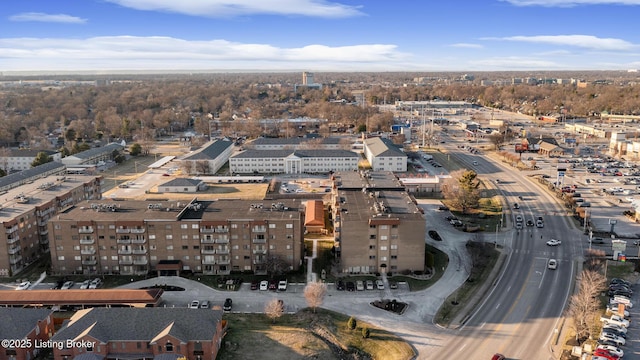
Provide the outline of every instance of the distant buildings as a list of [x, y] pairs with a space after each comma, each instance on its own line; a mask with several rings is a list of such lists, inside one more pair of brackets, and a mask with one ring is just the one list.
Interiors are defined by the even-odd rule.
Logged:
[[53, 242], [51, 246], [52, 267], [53, 273], [64, 274], [78, 273], [87, 274], [146, 274], [150, 271], [161, 271], [165, 274], [179, 274], [182, 270], [206, 274], [229, 274], [233, 271], [250, 271], [265, 275], [276, 259], [286, 265], [287, 270], [297, 270], [301, 264], [303, 252], [304, 215], [299, 207], [300, 203], [293, 200], [274, 203], [237, 200], [199, 201], [195, 199], [191, 201], [150, 202], [146, 201], [88, 201], [60, 214], [53, 220], [49, 227]]
[[197, 310], [186, 308], [91, 308], [77, 311], [52, 338], [52, 341], [61, 342], [73, 341], [77, 346], [53, 348], [54, 358], [58, 360], [71, 359], [187, 359], [215, 360], [226, 328], [226, 322], [222, 320], [222, 309]]
[[325, 173], [332, 171], [350, 171], [358, 169], [359, 155], [348, 150], [246, 150], [232, 156], [229, 160], [229, 165], [231, 173], [236, 174], [248, 174], [252, 173], [273, 174], [282, 174]]
[[314, 75], [312, 72], [303, 72], [302, 75], [302, 84], [295, 84], [294, 87], [294, 91], [296, 92], [301, 88], [315, 89], [318, 90], [322, 89], [322, 84], [316, 83], [315, 84]]
[[407, 171], [407, 155], [397, 146], [390, 140], [376, 137], [374, 138], [369, 138], [364, 140], [364, 154], [374, 171], [382, 171], [405, 172]]
[[43, 152], [52, 158], [54, 162], [61, 162], [61, 153], [56, 151], [46, 150], [36, 150], [14, 149], [7, 149], [8, 153], [4, 156], [0, 156], [0, 167], [7, 173], [18, 171], [27, 170], [31, 168], [31, 164], [35, 159], [39, 152]]

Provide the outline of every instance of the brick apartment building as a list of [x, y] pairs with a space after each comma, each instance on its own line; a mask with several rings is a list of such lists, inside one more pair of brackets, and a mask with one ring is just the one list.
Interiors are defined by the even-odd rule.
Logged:
[[23, 183], [19, 173], [10, 176], [17, 177], [16, 182], [22, 182], [19, 186], [13, 187], [8, 184], [6, 189], [0, 197], [0, 222], [4, 228], [0, 232], [0, 276], [12, 276], [20, 272], [29, 264], [43, 256], [48, 256], [49, 246], [48, 221], [59, 212], [81, 201], [88, 199], [101, 199], [101, 187], [103, 180], [101, 176], [85, 176], [81, 175], [65, 176], [57, 174], [47, 176], [50, 163], [42, 166], [44, 172], [40, 175], [37, 174], [38, 169], [30, 169], [22, 173], [32, 173], [27, 181]]
[[42, 349], [38, 349], [38, 345], [49, 340], [54, 331], [53, 311], [49, 309], [5, 307], [0, 307], [0, 334], [3, 340], [11, 340], [7, 346], [0, 346], [0, 360], [27, 360], [34, 359]]
[[300, 267], [303, 255], [304, 216], [299, 201], [291, 200], [275, 203], [234, 200], [200, 201], [194, 199], [190, 201], [169, 201], [163, 202], [102, 200], [85, 202], [60, 214], [50, 223], [52, 268], [55, 273], [66, 274], [74, 273], [131, 274], [141, 275], [153, 271], [166, 271], [170, 265], [174, 271], [189, 271], [206, 274], [228, 274], [232, 271], [252, 271], [258, 274], [267, 274], [268, 267], [276, 262], [287, 264], [290, 270], [296, 270]]
[[347, 172], [334, 174], [335, 190], [332, 205], [336, 246], [340, 257], [340, 272], [345, 273], [362, 273], [416, 271], [423, 271], [425, 264], [425, 244], [426, 222], [420, 209], [391, 172]]

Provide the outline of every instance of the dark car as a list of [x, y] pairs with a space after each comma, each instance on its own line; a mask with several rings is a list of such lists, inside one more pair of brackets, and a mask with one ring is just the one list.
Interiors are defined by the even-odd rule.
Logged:
[[514, 209], [519, 209], [520, 208], [518, 203], [514, 203], [513, 206]]
[[628, 286], [632, 285], [627, 281], [623, 279], [617, 278], [612, 278], [610, 282], [611, 285], [616, 284], [622, 284]]
[[534, 226], [534, 224], [532, 220], [527, 220], [526, 223], [527, 226]]
[[428, 233], [429, 236], [434, 240], [438, 241], [442, 241], [442, 239], [438, 233], [434, 230], [429, 230]]
[[342, 280], [338, 280], [336, 285], [336, 289], [339, 291], [341, 291], [345, 290], [345, 285], [343, 281]]
[[250, 289], [253, 290], [257, 290], [259, 285], [259, 282], [257, 281], [253, 281], [252, 283], [251, 281], [251, 285]]
[[270, 280], [272, 281], [269, 281], [268, 289], [274, 291], [276, 291], [278, 286], [278, 281], [274, 280]]
[[355, 283], [351, 281], [347, 281], [349, 282], [346, 282], [346, 290], [349, 291], [355, 291]]
[[631, 291], [622, 289], [617, 289], [619, 290], [610, 290], [608, 293], [609, 296], [613, 296], [620, 295], [627, 297], [632, 297], [633, 293]]
[[621, 337], [626, 339], [627, 338], [627, 334], [622, 332], [615, 329], [609, 328], [603, 328], [602, 331], [602, 333], [606, 333]]
[[223, 308], [224, 311], [231, 311], [232, 307], [232, 300], [231, 298], [227, 298], [224, 303]]
[[391, 281], [393, 282], [389, 282], [389, 285], [390, 289], [397, 289], [398, 287], [398, 286], [397, 282]]

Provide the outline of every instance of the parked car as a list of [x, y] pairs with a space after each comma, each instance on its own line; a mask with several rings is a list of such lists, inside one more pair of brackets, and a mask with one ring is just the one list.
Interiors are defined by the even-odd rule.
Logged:
[[30, 288], [31, 286], [31, 282], [29, 281], [23, 281], [25, 282], [21, 282], [17, 287], [16, 290], [26, 290]]
[[599, 339], [602, 340], [610, 341], [614, 343], [618, 344], [618, 346], [622, 346], [625, 345], [626, 341], [624, 338], [612, 334], [606, 333], [601, 333]]
[[269, 284], [270, 283], [266, 280], [262, 280], [259, 285], [259, 289], [260, 291], [264, 291], [268, 290]]
[[604, 323], [604, 325], [612, 324], [616, 324], [621, 326], [624, 327], [628, 327], [629, 325], [629, 321], [623, 318], [618, 315], [611, 315], [610, 317], [604, 316], [600, 317], [600, 321]]
[[232, 309], [232, 299], [230, 298], [226, 298], [226, 299], [223, 306], [223, 310], [226, 311], [231, 311]]
[[628, 281], [623, 279], [617, 278], [613, 278], [612, 280], [611, 278], [610, 284], [619, 284], [617, 283], [623, 284], [629, 286], [631, 286], [631, 283]]
[[73, 287], [74, 283], [73, 281], [67, 281], [62, 285], [61, 289], [71, 289]]
[[345, 285], [343, 281], [342, 280], [338, 280], [336, 284], [336, 290], [341, 291], [345, 290]]
[[389, 285], [390, 289], [397, 289], [398, 287], [398, 286], [397, 282], [391, 281], [393, 282], [389, 282]]
[[80, 285], [80, 289], [88, 289], [91, 282], [91, 280], [86, 280]]
[[497, 353], [492, 356], [491, 360], [504, 360], [506, 359], [505, 356], [499, 353]]
[[615, 346], [609, 345], [599, 345], [598, 344], [597, 349], [600, 349], [607, 350], [609, 353], [619, 357], [623, 357], [624, 355], [624, 351], [619, 348]]
[[286, 291], [288, 283], [287, 280], [280, 280], [278, 284], [278, 290], [281, 291]]
[[594, 244], [604, 244], [604, 239], [600, 237], [595, 237], [591, 239], [591, 243]]
[[276, 280], [273, 280], [269, 281], [268, 289], [272, 291], [276, 291], [278, 286], [278, 282]]
[[382, 280], [378, 279], [377, 281], [376, 279], [376, 288], [379, 290], [384, 290], [384, 284]]
[[360, 291], [364, 291], [365, 290], [364, 283], [363, 281], [359, 280], [357, 281], [356, 282], [356, 290]]
[[628, 329], [620, 325], [609, 323], [611, 324], [606, 324], [603, 326], [603, 330], [609, 330], [618, 332], [626, 334], [628, 330]]
[[253, 290], [257, 290], [259, 286], [259, 282], [255, 281], [251, 282], [251, 284], [250, 289]]
[[597, 349], [593, 352], [592, 357], [592, 359], [599, 360], [604, 360], [602, 359], [611, 360], [617, 360], [620, 358], [619, 357], [612, 354], [608, 351], [603, 349]]
[[[618, 314], [619, 316], [618, 305], [618, 304], [613, 305], [609, 304], [606, 309], [606, 313], [609, 314]], [[625, 309], [623, 314], [625, 318], [626, 317], [629, 317], [629, 312]]]
[[193, 300], [189, 305], [188, 307], [192, 309], [198, 309], [200, 304], [199, 300]]
[[89, 289], [95, 289], [99, 288], [102, 284], [102, 282], [100, 278], [96, 278], [92, 280], [89, 285]]
[[355, 287], [356, 287], [354, 283], [355, 282], [349, 281], [347, 282], [346, 283], [346, 290], [349, 291], [355, 291]]
[[209, 307], [209, 301], [207, 300], [203, 300], [200, 304], [200, 308], [203, 309], [208, 309]]

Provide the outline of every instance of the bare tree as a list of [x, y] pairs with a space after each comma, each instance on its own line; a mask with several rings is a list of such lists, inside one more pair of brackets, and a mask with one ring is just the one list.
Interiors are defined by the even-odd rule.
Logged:
[[266, 315], [271, 319], [274, 324], [276, 320], [276, 319], [281, 317], [284, 313], [284, 308], [282, 300], [276, 299], [274, 298], [267, 302], [264, 310]]
[[314, 313], [316, 312], [316, 308], [322, 305], [325, 296], [327, 291], [327, 288], [325, 284], [320, 282], [311, 282], [305, 286], [304, 291], [304, 296], [309, 307], [313, 308]]
[[595, 329], [593, 329], [594, 320], [598, 313], [600, 304], [598, 297], [599, 293], [605, 288], [606, 280], [602, 274], [596, 271], [588, 270], [584, 270], [579, 281], [579, 290], [571, 298], [567, 313], [572, 317], [577, 341], [590, 337], [593, 333]]
[[208, 174], [210, 173], [210, 169], [209, 162], [206, 160], [197, 160], [195, 164], [195, 168], [197, 174]]
[[504, 142], [504, 135], [499, 133], [495, 133], [488, 136], [491, 143], [495, 146], [495, 149], [496, 151], [500, 149], [500, 148]]
[[271, 255], [273, 256], [268, 256], [265, 262], [266, 271], [272, 277], [281, 275], [288, 271], [290, 266], [289, 263], [280, 256], [276, 255]]

